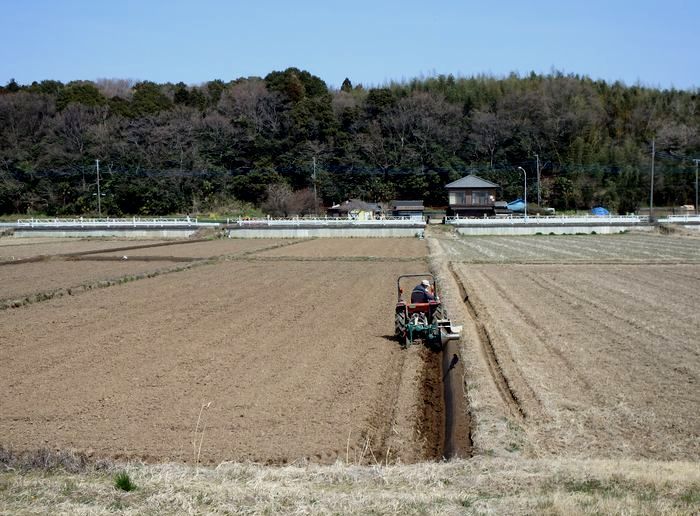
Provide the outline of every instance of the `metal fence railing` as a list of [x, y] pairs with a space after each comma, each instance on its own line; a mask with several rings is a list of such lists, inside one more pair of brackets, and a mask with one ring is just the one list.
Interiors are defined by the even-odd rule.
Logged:
[[210, 226], [218, 226], [218, 223], [204, 222], [200, 222], [195, 218], [186, 217], [184, 218], [168, 218], [164, 217], [142, 218], [138, 217], [126, 218], [88, 218], [80, 217], [78, 218], [53, 218], [51, 219], [41, 218], [18, 219], [15, 227], [21, 228], [26, 227], [34, 228], [67, 227], [79, 228], [122, 227], [126, 228], [135, 227], [174, 227], [191, 226], [195, 227]]
[[237, 225], [241, 227], [326, 227], [349, 226], [368, 227], [388, 227], [401, 225], [421, 226], [425, 226], [425, 222], [422, 218], [402, 217], [387, 217], [380, 219], [363, 220], [344, 218], [270, 218], [248, 219], [238, 219], [229, 221], [229, 225]]
[[700, 224], [700, 215], [670, 215], [657, 219], [661, 223], [693, 223]]
[[648, 216], [628, 215], [617, 215], [595, 216], [590, 215], [580, 216], [511, 216], [502, 217], [476, 218], [446, 217], [446, 223], [454, 225], [571, 225], [590, 224], [594, 225], [613, 224], [642, 224], [648, 222]]

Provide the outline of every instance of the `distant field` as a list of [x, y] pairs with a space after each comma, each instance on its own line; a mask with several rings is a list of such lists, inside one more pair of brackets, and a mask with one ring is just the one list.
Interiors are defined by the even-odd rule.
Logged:
[[201, 242], [184, 242], [166, 246], [136, 248], [115, 252], [100, 252], [98, 256], [126, 256], [131, 259], [142, 257], [170, 257], [183, 258], [187, 257], [196, 258], [211, 258], [220, 256], [233, 255], [282, 246], [294, 245], [297, 241], [289, 239], [220, 239]]
[[108, 240], [65, 238], [50, 239], [46, 238], [0, 238], [0, 262], [39, 256], [54, 256], [63, 254], [105, 250], [126, 247], [145, 246], [170, 242], [159, 240], [140, 240], [112, 239]]
[[475, 263], [568, 263], [573, 262], [598, 263], [621, 262], [654, 263], [685, 262], [700, 263], [700, 238], [687, 238], [654, 234], [635, 234], [603, 235], [585, 235], [491, 236], [457, 236], [444, 242], [450, 260]]
[[259, 253], [260, 256], [287, 256], [313, 258], [348, 257], [383, 257], [398, 258], [425, 257], [427, 253], [426, 241], [415, 238], [320, 238], [305, 241], [293, 246], [279, 248]]

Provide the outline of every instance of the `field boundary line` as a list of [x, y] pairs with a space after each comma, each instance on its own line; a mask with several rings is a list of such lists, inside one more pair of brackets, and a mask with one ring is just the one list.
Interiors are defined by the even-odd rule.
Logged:
[[[228, 256], [246, 256], [253, 255], [257, 253], [264, 252], [272, 250], [291, 246], [315, 240], [318, 238], [316, 237], [312, 237], [305, 239], [293, 239], [289, 241], [275, 244], [268, 246], [250, 250], [246, 250], [239, 253], [235, 253]], [[234, 239], [232, 240], [249, 240], [247, 239]]]
[[93, 262], [110, 262], [115, 261], [119, 262], [128, 261], [138, 261], [142, 262], [157, 261], [184, 262], [193, 262], [210, 259], [208, 258], [185, 257], [167, 256], [125, 256], [121, 257], [117, 256], [96, 256], [88, 255], [86, 256], [70, 256], [64, 257], [64, 261], [73, 261], [78, 262], [82, 261]]
[[178, 245], [192, 244], [212, 241], [212, 239], [189, 239], [187, 240], [181, 240], [169, 242], [161, 242], [153, 244], [147, 244], [141, 245], [120, 247], [94, 251], [81, 251], [66, 253], [62, 253], [54, 256], [70, 257], [73, 256], [80, 256], [96, 254], [104, 254], [112, 252], [116, 252], [127, 251], [137, 249], [146, 249], [158, 247], [164, 247]]
[[416, 262], [427, 261], [427, 257], [422, 256], [418, 257], [385, 257], [365, 256], [347, 257], [343, 256], [333, 257], [307, 257], [285, 256], [268, 256], [232, 255], [225, 258], [230, 261], [258, 261], [281, 262], [361, 262], [365, 261], [370, 262]]

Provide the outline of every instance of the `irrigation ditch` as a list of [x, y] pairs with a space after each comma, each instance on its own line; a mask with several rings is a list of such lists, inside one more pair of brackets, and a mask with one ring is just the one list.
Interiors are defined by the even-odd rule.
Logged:
[[[434, 366], [425, 366], [434, 376], [433, 381], [441, 387], [433, 392], [439, 399], [442, 417], [440, 428], [440, 450], [435, 459], [471, 458], [473, 451], [471, 417], [466, 390], [465, 371], [458, 341], [451, 340], [447, 342], [441, 352], [432, 352], [436, 356], [432, 359]], [[429, 267], [441, 291], [445, 285], [443, 279], [445, 273], [443, 265], [433, 255], [433, 250], [431, 246], [429, 263]], [[445, 306], [446, 302], [445, 296], [441, 296], [445, 313], [450, 314], [449, 306]]]

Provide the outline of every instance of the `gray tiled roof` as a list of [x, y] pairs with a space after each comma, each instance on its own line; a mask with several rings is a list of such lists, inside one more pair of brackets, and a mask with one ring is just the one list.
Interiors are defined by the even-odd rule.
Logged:
[[483, 179], [475, 175], [471, 174], [453, 182], [446, 185], [446, 188], [495, 188], [499, 187], [499, 185]]
[[421, 210], [424, 208], [422, 200], [393, 200], [390, 204], [394, 210], [401, 209], [408, 209]]

